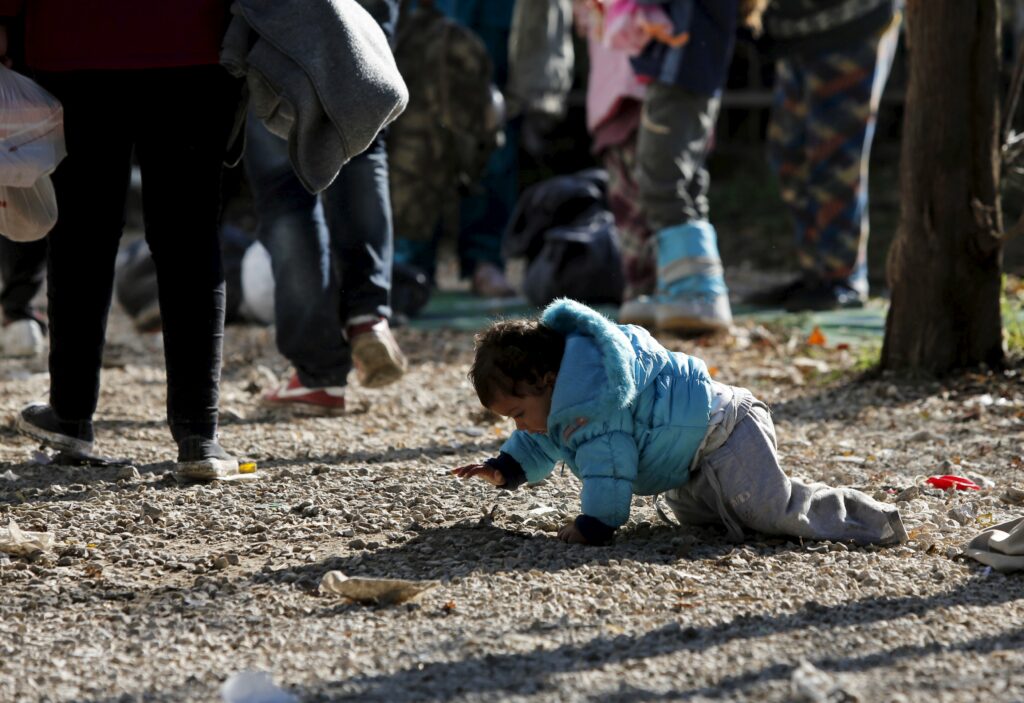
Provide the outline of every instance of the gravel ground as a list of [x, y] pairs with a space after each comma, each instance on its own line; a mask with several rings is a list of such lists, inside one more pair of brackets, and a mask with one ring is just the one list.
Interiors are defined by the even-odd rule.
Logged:
[[[287, 372], [267, 329], [229, 327], [223, 383], [224, 445], [260, 465], [254, 481], [180, 486], [169, 473], [174, 452], [164, 422], [164, 376], [159, 340], [137, 338], [115, 312], [98, 416], [98, 451], [131, 459], [134, 468], [77, 468], [51, 464], [11, 428], [17, 408], [46, 394], [47, 378], [40, 365], [0, 360], [0, 526], [13, 518], [22, 529], [52, 532], [57, 543], [47, 554], [0, 559], [0, 701], [216, 701], [224, 679], [242, 670], [266, 671], [301, 700], [617, 701], [702, 700], [1024, 701], [1024, 576], [1002, 575], [960, 556], [964, 543], [983, 527], [1021, 514], [1024, 483], [1024, 389], [1018, 372], [967, 376], [945, 384], [905, 384], [889, 379], [853, 383], [862, 351], [814, 347], [784, 328], [739, 327], [733, 337], [668, 344], [703, 356], [719, 379], [750, 387], [773, 406], [784, 464], [796, 475], [857, 487], [900, 506], [913, 542], [887, 549], [763, 539], [733, 545], [718, 530], [682, 531], [660, 522], [650, 499], [635, 500], [632, 518], [611, 547], [566, 546], [553, 533], [577, 511], [578, 483], [561, 470], [539, 486], [510, 493], [452, 479], [446, 469], [493, 454], [510, 427], [480, 409], [465, 376], [470, 358], [471, 335], [402, 330], [398, 336], [411, 359], [411, 372], [399, 384], [377, 392], [351, 387], [348, 414], [337, 418], [300, 417], [261, 409], [257, 398]], [[330, 569], [359, 576], [438, 580], [438, 586], [399, 606], [361, 605], [318, 592], [319, 580]], [[946, 493], [926, 486], [924, 476], [963, 474], [987, 486], [979, 492]]]

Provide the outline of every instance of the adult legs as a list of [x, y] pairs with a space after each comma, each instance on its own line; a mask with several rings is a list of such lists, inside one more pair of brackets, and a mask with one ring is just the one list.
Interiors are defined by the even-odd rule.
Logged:
[[661, 330], [686, 333], [711, 331], [728, 327], [732, 318], [717, 243], [717, 234], [707, 219], [708, 210], [707, 193], [709, 179], [705, 163], [720, 102], [716, 97], [691, 93], [676, 86], [662, 83], [648, 85], [643, 106], [637, 148], [637, 180], [642, 205], [657, 242], [657, 296], [654, 321]]
[[321, 197], [335, 263], [340, 273], [340, 318], [344, 326], [346, 339], [351, 348], [351, 364], [355, 366], [360, 382], [366, 387], [380, 387], [394, 382], [405, 373], [407, 362], [389, 328], [393, 251], [393, 231], [389, 191], [387, 149], [381, 133], [369, 148], [344, 166], [335, 181]]
[[695, 220], [708, 218], [707, 192], [709, 179], [705, 164], [720, 103], [719, 98], [691, 93], [673, 85], [655, 82], [649, 85], [645, 96], [637, 145], [637, 181], [642, 206], [652, 229], [656, 231]]
[[42, 288], [46, 267], [47, 243], [45, 239], [32, 242], [14, 242], [0, 235], [0, 311], [0, 356], [15, 357], [35, 357], [41, 355], [45, 348], [43, 319], [32, 309], [31, 302]]
[[843, 281], [863, 294], [867, 292], [866, 269], [866, 250], [868, 234], [868, 165], [880, 98], [889, 73], [898, 37], [898, 26], [894, 26], [881, 35], [873, 37], [850, 50], [826, 53], [807, 62], [808, 88], [808, 166], [810, 221], [801, 246], [808, 250], [804, 257], [813, 259], [814, 272], [825, 281]]
[[870, 149], [881, 94], [889, 72], [898, 39], [898, 26], [894, 26], [852, 48], [805, 57], [793, 57], [778, 62], [772, 118], [768, 134], [768, 158], [779, 181], [781, 196], [789, 207], [794, 224], [801, 280], [790, 286], [752, 296], [751, 303], [784, 304], [791, 309], [805, 309], [859, 306], [867, 294], [866, 250], [868, 237], [867, 186]]
[[[504, 263], [501, 254], [501, 239], [518, 198], [518, 182], [519, 122], [513, 119], [505, 127], [506, 143], [491, 155], [479, 186], [481, 192], [463, 197], [460, 204], [458, 248], [461, 276], [472, 278], [475, 292], [486, 296], [500, 296], [514, 293], [502, 274]], [[508, 81], [508, 42], [515, 2], [510, 0], [455, 0], [452, 14], [458, 21], [474, 30], [484, 42], [494, 69], [494, 83], [504, 91]]]
[[2, 283], [0, 290], [0, 308], [5, 322], [37, 318], [31, 308], [31, 302], [41, 289], [45, 278], [47, 250], [47, 242], [45, 238], [34, 242], [14, 242], [4, 237], [0, 237], [0, 279]]
[[344, 166], [335, 181], [322, 195], [323, 211], [331, 246], [340, 275], [340, 305], [342, 321], [390, 318], [391, 269], [393, 257], [393, 232], [388, 181], [388, 167], [387, 152], [383, 133], [374, 140], [367, 150], [355, 157]]
[[218, 236], [222, 164], [237, 103], [239, 84], [217, 65], [188, 68], [154, 70], [136, 75], [130, 94], [136, 102], [138, 131], [136, 146], [143, 184], [143, 206], [147, 240], [156, 266], [168, 383], [168, 419], [173, 436], [180, 443], [189, 436], [213, 439], [216, 435], [225, 306], [225, 283]]
[[[270, 254], [275, 284], [275, 322], [278, 348], [294, 365], [301, 383], [305, 388], [344, 387], [351, 366], [351, 351], [342, 333], [337, 283], [332, 264], [327, 224], [317, 198], [302, 187], [289, 161], [286, 142], [268, 131], [259, 121], [250, 115], [247, 125], [245, 162], [260, 221], [258, 237]], [[337, 180], [325, 193], [342, 189]]]
[[655, 239], [639, 202], [639, 189], [635, 179], [636, 161], [636, 139], [630, 138], [620, 144], [609, 147], [601, 153], [601, 162], [608, 174], [608, 197], [609, 207], [614, 216], [622, 251], [626, 288], [623, 295], [626, 300], [631, 300], [643, 295], [654, 294], [656, 283]]
[[115, 257], [124, 222], [124, 204], [129, 181], [132, 141], [133, 87], [125, 72], [94, 72], [67, 74], [40, 74], [39, 81], [63, 104], [67, 155], [52, 175], [60, 216], [50, 235], [47, 276], [49, 331], [50, 406], [61, 423], [61, 432], [92, 441], [92, 417], [97, 407], [103, 346], [113, 286]]
[[802, 61], [792, 58], [776, 61], [775, 80], [770, 121], [767, 133], [767, 150], [769, 163], [777, 179], [781, 198], [788, 208], [793, 222], [797, 245], [798, 261], [801, 269], [813, 269], [813, 242], [806, 241], [813, 219], [808, 191], [807, 117], [808, 113], [805, 72]]

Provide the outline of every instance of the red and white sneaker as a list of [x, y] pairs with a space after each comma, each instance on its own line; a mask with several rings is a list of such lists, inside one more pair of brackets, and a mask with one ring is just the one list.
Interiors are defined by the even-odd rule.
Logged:
[[276, 407], [289, 407], [302, 411], [328, 415], [335, 414], [341, 414], [345, 409], [345, 387], [332, 387], [310, 388], [303, 386], [296, 373], [293, 374], [288, 383], [264, 396], [262, 400], [265, 405]]
[[385, 318], [374, 318], [361, 323], [351, 320], [345, 331], [350, 343], [353, 363], [361, 385], [368, 388], [379, 388], [395, 382], [404, 374], [408, 366], [407, 361], [390, 330], [388, 322]]

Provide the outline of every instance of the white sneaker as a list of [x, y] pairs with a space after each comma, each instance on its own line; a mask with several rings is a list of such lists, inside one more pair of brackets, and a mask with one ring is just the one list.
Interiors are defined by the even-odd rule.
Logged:
[[656, 301], [651, 296], [643, 295], [636, 298], [624, 301], [620, 307], [618, 316], [620, 324], [630, 324], [640, 326], [652, 330], [656, 324]]
[[733, 320], [728, 295], [721, 293], [714, 294], [688, 295], [661, 298], [656, 307], [656, 321], [658, 330], [685, 335], [724, 331], [728, 331]]
[[43, 354], [45, 347], [44, 336], [40, 323], [33, 319], [22, 319], [7, 323], [0, 330], [0, 354], [6, 357], [37, 357]]
[[387, 319], [375, 318], [365, 322], [349, 321], [346, 332], [351, 348], [352, 358], [360, 383], [366, 388], [379, 388], [395, 382], [407, 371], [407, 361], [391, 332]]

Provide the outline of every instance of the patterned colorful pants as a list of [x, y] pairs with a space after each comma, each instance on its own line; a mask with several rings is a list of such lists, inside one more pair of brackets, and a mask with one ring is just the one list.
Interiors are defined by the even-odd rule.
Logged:
[[608, 203], [614, 217], [620, 242], [626, 285], [623, 299], [630, 300], [642, 295], [654, 294], [656, 279], [656, 260], [655, 241], [639, 202], [639, 187], [635, 179], [636, 159], [636, 133], [621, 143], [607, 147], [601, 153], [601, 161], [609, 176], [608, 189]]
[[887, 30], [847, 49], [784, 59], [777, 62], [772, 114], [768, 132], [769, 160], [779, 182], [782, 198], [791, 211], [795, 226], [800, 267], [806, 276], [832, 281], [841, 281], [866, 292], [866, 252], [869, 226], [867, 210], [869, 154], [881, 95], [891, 67], [898, 39], [898, 21]]

